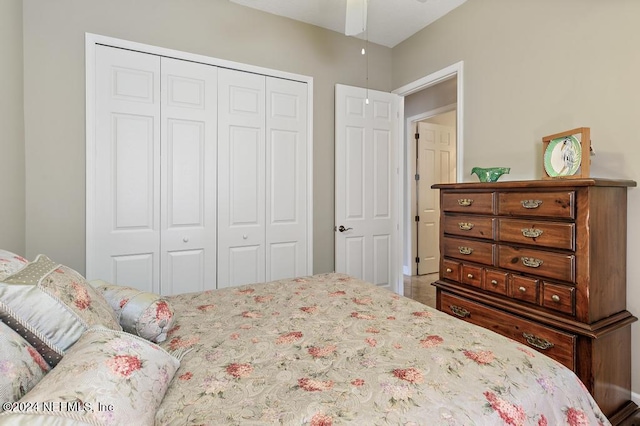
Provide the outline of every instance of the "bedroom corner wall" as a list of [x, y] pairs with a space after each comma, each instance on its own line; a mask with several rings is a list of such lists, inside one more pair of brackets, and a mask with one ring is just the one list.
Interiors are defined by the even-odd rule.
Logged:
[[[591, 176], [630, 179], [640, 182], [640, 144], [638, 140], [638, 119], [640, 112], [640, 56], [637, 52], [640, 36], [637, 18], [640, 14], [640, 2], [633, 0], [602, 1], [598, 0], [469, 0], [461, 6], [393, 49], [393, 84], [396, 88], [457, 62], [464, 61], [464, 171], [476, 166], [510, 166], [512, 174], [504, 176], [504, 180], [540, 179], [542, 170], [542, 137], [581, 126], [591, 127], [592, 146], [596, 154], [592, 159]], [[640, 316], [640, 238], [640, 223], [636, 219], [640, 210], [640, 188], [630, 188], [628, 195], [627, 307], [635, 316]], [[632, 388], [636, 402], [640, 404], [640, 322], [632, 324]]]
[[0, 249], [5, 249], [21, 255], [25, 255], [25, 170], [23, 80], [23, 49], [22, 0], [2, 0], [0, 6], [0, 71], [0, 128], [2, 132], [0, 139], [0, 170], [2, 170], [2, 208], [0, 208]]
[[[314, 229], [314, 273], [334, 270], [334, 87], [336, 83], [358, 86], [365, 86], [365, 64], [360, 53], [362, 41], [341, 34], [237, 5], [225, 0], [59, 0], [24, 0], [24, 53], [26, 153], [26, 250], [29, 258], [43, 252], [83, 273], [85, 269], [85, 102], [84, 66], [85, 32], [107, 36], [310, 76], [314, 77], [314, 165]], [[370, 44], [370, 88], [391, 91], [391, 48]]]

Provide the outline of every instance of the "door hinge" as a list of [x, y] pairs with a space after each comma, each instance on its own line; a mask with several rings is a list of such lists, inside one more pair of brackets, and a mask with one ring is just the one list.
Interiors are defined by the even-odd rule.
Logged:
[[418, 257], [416, 257], [415, 260], [416, 263], [420, 263], [420, 258]]
[[415, 222], [419, 222], [420, 219], [419, 216], [415, 216]]
[[420, 180], [420, 176], [419, 174], [415, 174], [415, 179], [416, 181]]
[[415, 136], [415, 140], [418, 140], [420, 135], [419, 133], [415, 133], [414, 138]]

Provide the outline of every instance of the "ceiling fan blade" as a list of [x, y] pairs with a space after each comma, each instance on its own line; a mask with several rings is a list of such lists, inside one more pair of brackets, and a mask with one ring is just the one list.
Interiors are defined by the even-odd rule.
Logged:
[[345, 35], [350, 36], [358, 35], [366, 31], [367, 21], [367, 0], [347, 0], [346, 7]]

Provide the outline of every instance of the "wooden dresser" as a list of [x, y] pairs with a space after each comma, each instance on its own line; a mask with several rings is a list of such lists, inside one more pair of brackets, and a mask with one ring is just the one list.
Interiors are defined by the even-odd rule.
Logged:
[[631, 323], [637, 320], [626, 308], [627, 187], [637, 186], [633, 181], [597, 179], [559, 179], [554, 180], [484, 183], [439, 184], [432, 187], [440, 189], [440, 279], [436, 281], [438, 309], [521, 342], [555, 359], [576, 372], [613, 424], [620, 424], [639, 408], [631, 400]]

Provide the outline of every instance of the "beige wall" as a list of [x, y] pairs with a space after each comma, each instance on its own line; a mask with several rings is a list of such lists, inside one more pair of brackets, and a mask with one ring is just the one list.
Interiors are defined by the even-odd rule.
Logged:
[[457, 78], [451, 78], [432, 86], [407, 96], [404, 99], [404, 113], [406, 118], [418, 115], [457, 103]]
[[[640, 55], [637, 50], [640, 45], [640, 2], [633, 0], [602, 1], [598, 0], [468, 0], [465, 4], [393, 49], [393, 86], [398, 87], [462, 60], [464, 64], [464, 170], [476, 165], [499, 165], [512, 167], [505, 179], [532, 179], [541, 177], [543, 136], [582, 126], [590, 127], [596, 156], [592, 160], [592, 176], [640, 180]], [[628, 194], [628, 310], [640, 316], [640, 223], [636, 219], [640, 211], [640, 188], [632, 188]], [[632, 325], [633, 343], [633, 389], [637, 398], [640, 393], [640, 324]]]
[[[239, 6], [225, 0], [24, 0], [24, 55], [27, 176], [26, 181], [26, 236], [27, 254], [31, 259], [38, 253], [46, 253], [56, 260], [83, 272], [85, 259], [85, 133], [84, 36], [87, 32], [311, 76], [314, 82], [314, 272], [332, 271], [334, 262], [334, 147], [333, 120], [334, 84], [365, 86], [365, 66], [360, 51], [362, 42], [331, 31]], [[370, 44], [370, 88], [391, 91], [391, 49]]]
[[8, 250], [21, 255], [25, 255], [25, 166], [24, 143], [23, 100], [22, 6], [22, 0], [2, 0], [0, 4], [0, 60], [0, 118], [0, 167], [2, 179], [0, 218], [0, 248]]

